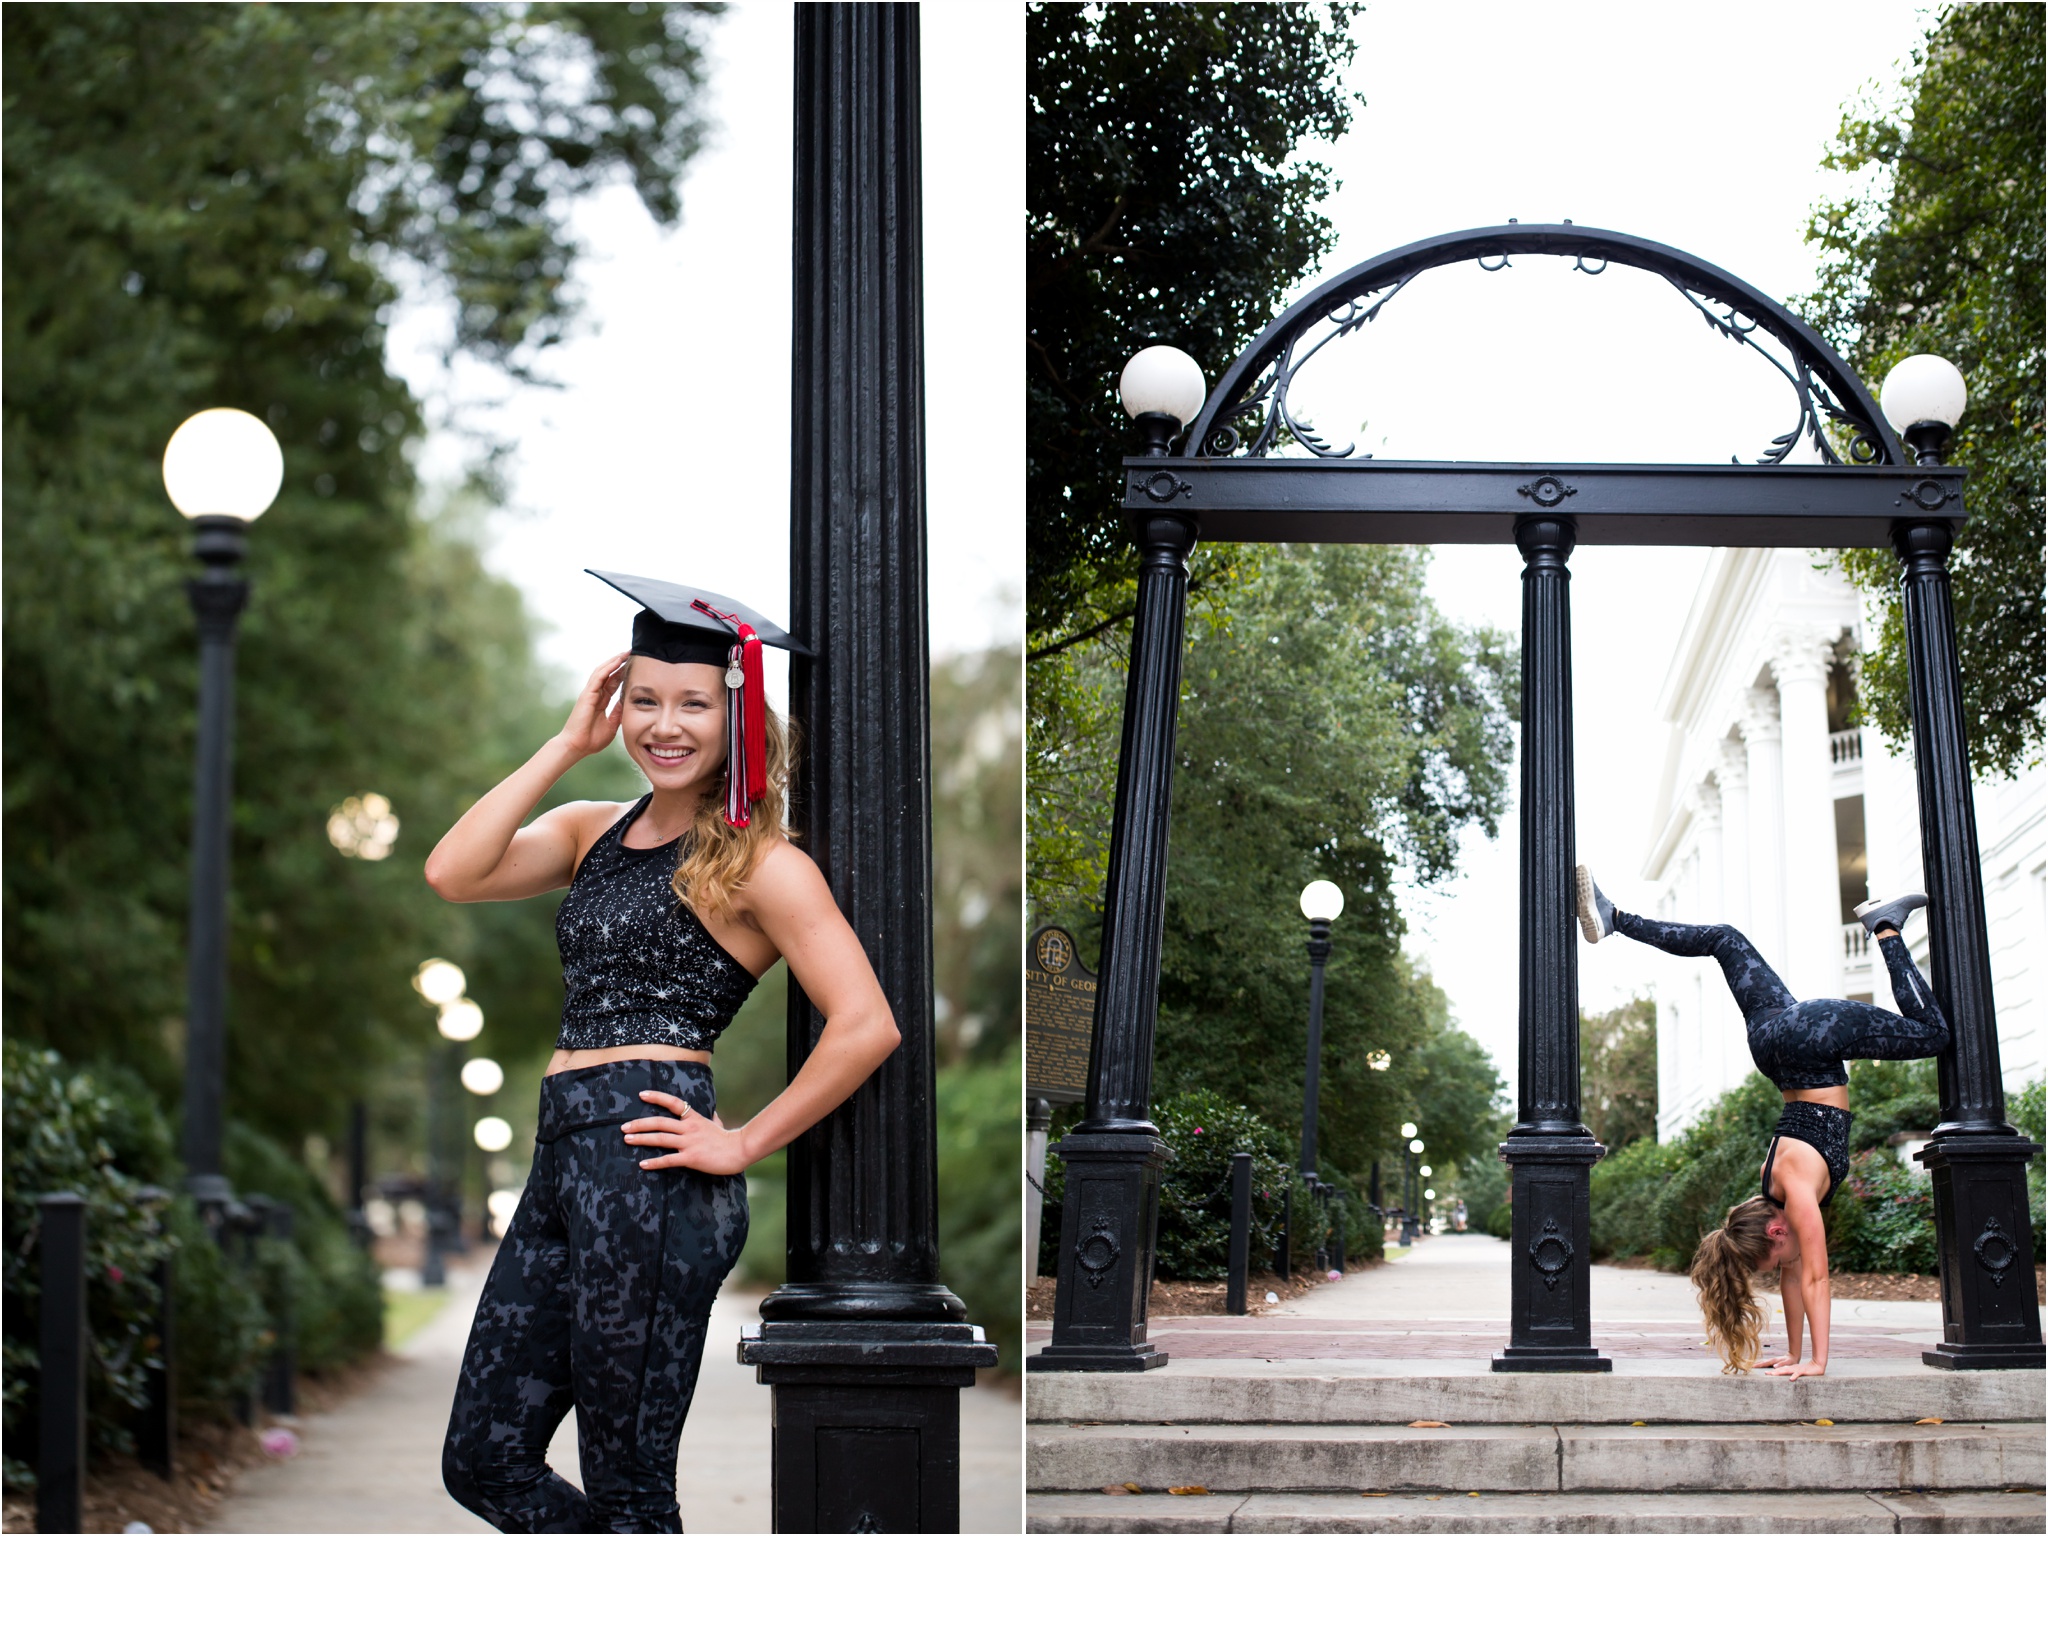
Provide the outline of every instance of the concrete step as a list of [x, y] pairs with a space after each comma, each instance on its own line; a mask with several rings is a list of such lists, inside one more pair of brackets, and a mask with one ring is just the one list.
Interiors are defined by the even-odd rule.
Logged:
[[2043, 1533], [2044, 1503], [2041, 1492], [1976, 1491], [1934, 1492], [1829, 1492], [1572, 1495], [1390, 1492], [1384, 1495], [1219, 1493], [1207, 1496], [1035, 1494], [1027, 1499], [1027, 1533], [1747, 1533], [1760, 1534]]
[[1198, 1485], [1219, 1493], [1386, 1490], [1507, 1492], [1756, 1491], [2039, 1487], [2044, 1473], [2043, 1427], [1992, 1422], [1938, 1425], [1452, 1425], [1440, 1428], [1375, 1425], [1034, 1426], [1027, 1440], [1027, 1487], [1034, 1491], [1087, 1491], [1131, 1482], [1148, 1491]]
[[1455, 1424], [1754, 1423], [1812, 1421], [1910, 1423], [1929, 1416], [1951, 1421], [2020, 1422], [2042, 1420], [2048, 1378], [2039, 1371], [1945, 1371], [1916, 1366], [1865, 1370], [1837, 1364], [1826, 1377], [1787, 1380], [1765, 1375], [1728, 1376], [1704, 1358], [1695, 1366], [1618, 1367], [1612, 1374], [1493, 1374], [1483, 1362], [1452, 1370], [1440, 1359], [1414, 1365], [1307, 1363], [1282, 1368], [1254, 1360], [1193, 1362], [1142, 1374], [1043, 1373], [1030, 1376], [1026, 1413], [1033, 1422], [1173, 1422], [1179, 1424], [1392, 1424], [1435, 1418]]

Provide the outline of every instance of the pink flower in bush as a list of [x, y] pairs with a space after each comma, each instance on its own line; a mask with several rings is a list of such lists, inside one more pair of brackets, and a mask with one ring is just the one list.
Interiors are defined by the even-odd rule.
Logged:
[[285, 1427], [271, 1427], [260, 1435], [259, 1441], [265, 1453], [275, 1458], [286, 1459], [296, 1456], [300, 1451], [300, 1440], [295, 1433]]
[[114, 1284], [118, 1285], [124, 1281], [125, 1273], [120, 1267], [110, 1265], [107, 1269], [108, 1279]]

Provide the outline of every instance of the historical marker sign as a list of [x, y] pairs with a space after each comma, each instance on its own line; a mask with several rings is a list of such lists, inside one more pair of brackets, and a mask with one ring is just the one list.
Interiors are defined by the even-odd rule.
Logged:
[[1097, 976], [1082, 965], [1072, 936], [1062, 928], [1047, 925], [1032, 934], [1026, 974], [1026, 1093], [1059, 1105], [1084, 1102], [1097, 988]]

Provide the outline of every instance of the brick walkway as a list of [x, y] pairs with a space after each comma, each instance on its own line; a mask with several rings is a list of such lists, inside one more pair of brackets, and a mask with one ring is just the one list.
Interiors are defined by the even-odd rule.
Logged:
[[[1334, 1360], [1485, 1359], [1508, 1344], [1509, 1245], [1488, 1235], [1426, 1237], [1406, 1257], [1371, 1268], [1270, 1311], [1244, 1316], [1161, 1317], [1150, 1325], [1150, 1338], [1174, 1358], [1291, 1361]], [[1704, 1350], [1703, 1333], [1689, 1280], [1681, 1275], [1595, 1265], [1592, 1269], [1593, 1342], [1602, 1354], [1613, 1358], [1700, 1359]], [[1937, 1302], [1835, 1301], [1830, 1358], [1912, 1363], [1942, 1335]], [[1769, 1296], [1767, 1346], [1781, 1350], [1784, 1336], [1782, 1306]], [[1027, 1333], [1027, 1351], [1050, 1340], [1050, 1324], [1034, 1324]]]

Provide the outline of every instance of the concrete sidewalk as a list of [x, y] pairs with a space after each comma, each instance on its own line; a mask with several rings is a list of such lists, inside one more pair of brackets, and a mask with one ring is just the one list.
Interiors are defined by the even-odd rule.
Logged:
[[[485, 1269], [451, 1268], [449, 1302], [402, 1350], [382, 1378], [329, 1414], [309, 1416], [300, 1429], [304, 1447], [297, 1458], [247, 1472], [211, 1520], [206, 1531], [231, 1533], [488, 1533], [494, 1531], [447, 1496], [439, 1472], [440, 1451], [460, 1360]], [[679, 1456], [679, 1503], [686, 1532], [767, 1533], [770, 1528], [771, 1395], [735, 1357], [740, 1326], [757, 1318], [756, 1298], [732, 1293], [716, 1302], [701, 1375]], [[1018, 1533], [1022, 1529], [1022, 1406], [1015, 1388], [992, 1386], [962, 1392], [962, 1532]], [[573, 1415], [550, 1445], [550, 1461], [567, 1479], [578, 1481]]]
[[[1510, 1245], [1488, 1234], [1424, 1236], [1406, 1255], [1293, 1299], [1271, 1313], [1155, 1319], [1148, 1330], [1153, 1343], [1175, 1360], [1412, 1362], [1455, 1363], [1477, 1359], [1480, 1367], [1509, 1341]], [[1719, 1370], [1708, 1350], [1691, 1282], [1683, 1275], [1594, 1264], [1590, 1270], [1593, 1343], [1615, 1361], [1650, 1360]], [[1835, 1301], [1832, 1306], [1830, 1367], [1921, 1368], [1920, 1353], [1943, 1338], [1939, 1302]], [[1769, 1296], [1766, 1346], [1781, 1350], [1784, 1338], [1782, 1304]], [[1027, 1351], [1050, 1337], [1050, 1327], [1040, 1324], [1027, 1334]], [[1264, 1290], [1254, 1278], [1250, 1298], [1257, 1304]]]

